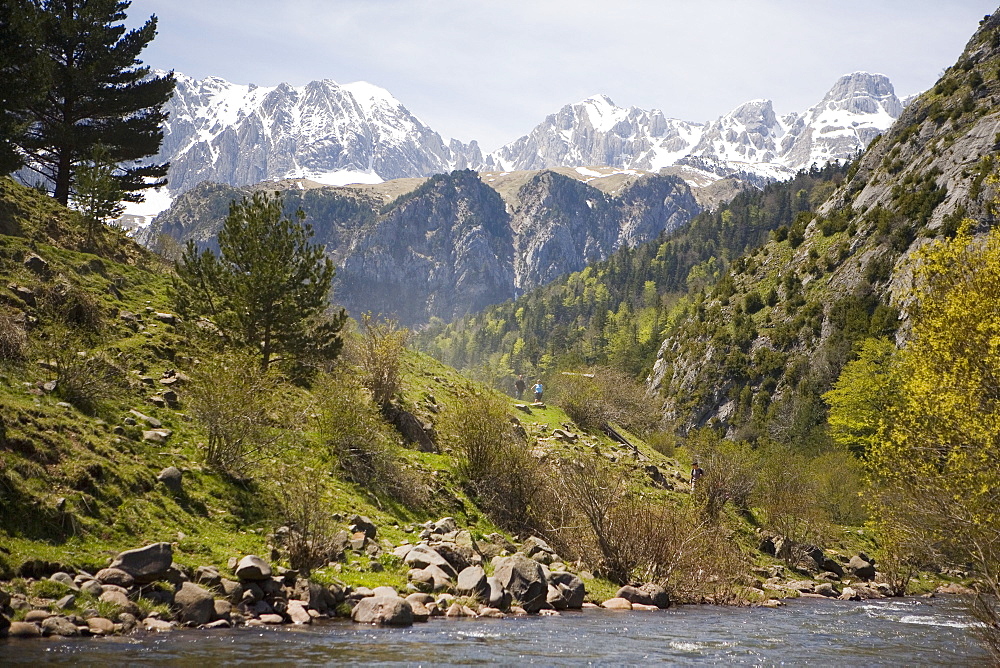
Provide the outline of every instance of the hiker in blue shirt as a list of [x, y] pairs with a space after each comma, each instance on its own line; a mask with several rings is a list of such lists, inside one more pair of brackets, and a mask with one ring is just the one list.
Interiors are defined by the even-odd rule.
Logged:
[[531, 388], [534, 393], [536, 403], [541, 403], [542, 399], [543, 391], [543, 386], [540, 380], [537, 380], [535, 385]]

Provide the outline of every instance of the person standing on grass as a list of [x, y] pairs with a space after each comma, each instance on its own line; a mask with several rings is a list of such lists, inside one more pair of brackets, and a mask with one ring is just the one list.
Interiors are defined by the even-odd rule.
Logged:
[[543, 394], [543, 386], [539, 378], [536, 383], [532, 388], [533, 393], [534, 391], [535, 403], [541, 403]]
[[519, 374], [515, 383], [516, 399], [521, 400], [524, 392], [526, 388], [526, 384], [524, 380], [523, 374]]

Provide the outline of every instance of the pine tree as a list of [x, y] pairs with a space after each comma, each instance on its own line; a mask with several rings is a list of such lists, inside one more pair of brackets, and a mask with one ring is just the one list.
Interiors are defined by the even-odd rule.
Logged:
[[29, 125], [28, 108], [43, 98], [49, 79], [48, 63], [39, 48], [40, 40], [39, 10], [30, 0], [6, 0], [0, 3], [0, 174], [8, 174], [22, 167], [23, 161], [17, 148]]
[[333, 265], [320, 246], [309, 243], [312, 229], [303, 223], [304, 213], [297, 210], [294, 221], [283, 216], [283, 200], [277, 192], [274, 197], [258, 191], [251, 198], [230, 204], [230, 211], [218, 236], [220, 251], [218, 257], [207, 249], [199, 252], [193, 242], [189, 243], [177, 266], [177, 278], [174, 285], [178, 309], [184, 315], [203, 315], [210, 318], [229, 342], [259, 351], [262, 369], [266, 369], [277, 357], [331, 359], [339, 353], [342, 343], [339, 333], [346, 319], [343, 310], [328, 315], [328, 298], [334, 273]]
[[122, 166], [116, 175], [125, 201], [143, 202], [142, 189], [164, 185], [168, 164], [142, 164], [144, 159], [157, 153], [163, 137], [161, 126], [166, 117], [162, 108], [172, 95], [175, 83], [173, 75], [152, 76], [148, 67], [143, 66], [138, 56], [156, 34], [156, 17], [152, 16], [138, 29], [127, 31], [123, 24], [130, 2], [121, 0], [43, 0], [41, 4], [41, 48], [52, 70], [52, 85], [44, 99], [29, 108], [31, 128], [20, 144], [27, 166], [53, 184], [53, 197], [66, 204], [73, 193], [76, 167], [92, 157], [95, 145], [104, 145], [112, 161]]

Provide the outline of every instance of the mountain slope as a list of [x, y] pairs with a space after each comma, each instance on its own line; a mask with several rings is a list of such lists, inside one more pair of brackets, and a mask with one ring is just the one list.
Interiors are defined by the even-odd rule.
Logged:
[[818, 216], [803, 219], [777, 232], [769, 244], [734, 266], [732, 272], [711, 291], [690, 294], [685, 318], [663, 342], [650, 384], [664, 396], [666, 416], [681, 430], [717, 424], [732, 435], [769, 436], [807, 448], [822, 441], [825, 410], [819, 395], [828, 388], [863, 338], [906, 334], [907, 258], [930, 237], [953, 234], [960, 220], [968, 215], [982, 228], [995, 223], [991, 205], [994, 193], [986, 177], [997, 169], [1000, 85], [995, 73], [1000, 62], [1000, 12], [983, 22], [956, 65], [948, 69], [936, 86], [911, 103], [890, 130], [853, 165], [847, 182], [820, 208]]
[[[613, 175], [587, 183], [562, 173], [547, 171], [500, 176], [479, 175], [465, 169], [419, 181], [352, 187], [306, 187], [301, 181], [259, 186], [283, 191], [288, 212], [301, 207], [337, 268], [334, 300], [356, 315], [369, 310], [399, 319], [406, 326], [422, 325], [432, 318], [448, 320], [512, 298], [521, 292], [583, 267], [587, 262], [605, 258], [622, 245], [642, 243], [689, 221], [700, 209], [689, 187], [678, 177], [663, 175]], [[143, 238], [151, 247], [166, 251], [190, 240], [211, 247], [231, 201], [249, 191], [206, 182], [180, 197], [168, 211], [158, 217]]]

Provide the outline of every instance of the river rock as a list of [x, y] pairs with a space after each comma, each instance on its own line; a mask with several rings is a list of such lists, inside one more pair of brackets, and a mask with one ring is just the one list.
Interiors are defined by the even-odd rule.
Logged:
[[144, 629], [149, 632], [165, 632], [173, 630], [177, 628], [176, 623], [152, 617], [148, 617], [143, 620], [142, 624]]
[[41, 627], [43, 636], [55, 636], [72, 637], [79, 636], [80, 632], [76, 625], [66, 618], [61, 616], [54, 616], [42, 621]]
[[854, 555], [850, 560], [847, 566], [847, 571], [859, 579], [866, 581], [871, 581], [875, 579], [876, 571], [875, 566], [871, 563], [863, 559], [858, 555]]
[[103, 591], [103, 586], [96, 580], [89, 580], [80, 585], [80, 589], [87, 594], [94, 597], [99, 597]]
[[431, 615], [431, 611], [424, 603], [417, 601], [409, 600], [413, 617], [413, 621], [418, 623], [427, 622]]
[[545, 606], [548, 587], [543, 569], [538, 563], [522, 555], [515, 555], [498, 559], [494, 575], [504, 589], [510, 593], [514, 601], [529, 613], [536, 612]]
[[359, 601], [352, 612], [352, 618], [356, 623], [402, 626], [408, 626], [413, 624], [413, 616], [412, 609], [409, 603], [396, 595], [395, 597], [366, 597]]
[[387, 586], [377, 586], [372, 591], [372, 595], [377, 597], [380, 596], [398, 597], [398, 593], [393, 587]]
[[256, 555], [247, 555], [240, 560], [235, 570], [235, 575], [239, 580], [256, 582], [270, 580], [272, 573], [271, 566], [263, 559]]
[[87, 620], [87, 625], [93, 635], [110, 635], [114, 633], [115, 629], [115, 624], [111, 620], [101, 617], [92, 617]]
[[505, 590], [503, 586], [497, 578], [490, 576], [486, 579], [490, 587], [490, 592], [488, 602], [489, 606], [504, 611], [509, 610], [512, 602], [512, 597], [510, 593]]
[[137, 617], [140, 613], [138, 606], [119, 590], [107, 589], [100, 595], [99, 600], [118, 606], [121, 611]]
[[312, 623], [312, 619], [302, 601], [292, 600], [294, 601], [289, 601], [286, 613], [294, 624], [303, 625], [310, 624]]
[[233, 606], [229, 601], [222, 599], [214, 599], [213, 604], [214, 608], [213, 619], [231, 620], [232, 610]]
[[40, 626], [33, 623], [22, 621], [13, 621], [8, 630], [9, 637], [16, 638], [34, 638], [41, 637], [42, 634]]
[[214, 618], [215, 612], [214, 598], [209, 591], [191, 582], [185, 582], [174, 594], [174, 603], [178, 610], [178, 617], [179, 621], [197, 626], [208, 623]]
[[64, 610], [74, 606], [76, 602], [76, 596], [72, 594], [67, 594], [67, 595], [59, 599], [54, 605], [55, 608], [59, 610]]
[[461, 595], [469, 595], [474, 596], [481, 601], [485, 602], [489, 601], [491, 590], [484, 569], [478, 566], [470, 566], [459, 572], [456, 588], [457, 593]]
[[111, 563], [110, 568], [124, 571], [132, 576], [136, 583], [144, 584], [156, 581], [171, 567], [173, 555], [171, 543], [161, 542], [120, 553]]
[[831, 582], [822, 582], [814, 586], [813, 592], [828, 597], [838, 597], [840, 594]]
[[447, 578], [451, 581], [457, 574], [450, 562], [435, 550], [427, 545], [420, 544], [415, 546], [409, 551], [404, 559], [404, 563], [415, 568], [425, 568], [428, 566], [436, 566], [446, 573]]
[[130, 574], [118, 568], [106, 568], [97, 572], [95, 577], [98, 582], [107, 585], [114, 585], [119, 587], [128, 588], [132, 587], [135, 583], [135, 578]]
[[53, 574], [49, 579], [62, 584], [74, 591], [80, 591], [80, 587], [76, 583], [73, 577], [67, 573], [61, 571]]
[[581, 609], [586, 596], [586, 590], [583, 581], [575, 575], [567, 572], [554, 572], [549, 575], [548, 579], [549, 585], [555, 587], [565, 601], [567, 608], [574, 609]]
[[196, 569], [194, 576], [194, 582], [207, 588], [222, 591], [222, 577], [218, 570], [215, 566], [201, 566]]
[[222, 578], [220, 582], [221, 590], [227, 600], [234, 605], [239, 603], [242, 599], [244, 592], [244, 588], [241, 583], [224, 578]]
[[601, 605], [601, 607], [613, 610], [632, 610], [632, 603], [627, 599], [618, 597], [614, 597], [605, 601]]
[[49, 617], [53, 616], [53, 613], [47, 610], [38, 609], [34, 609], [27, 612], [24, 617], [24, 621], [32, 623], [37, 623], [39, 624]]

